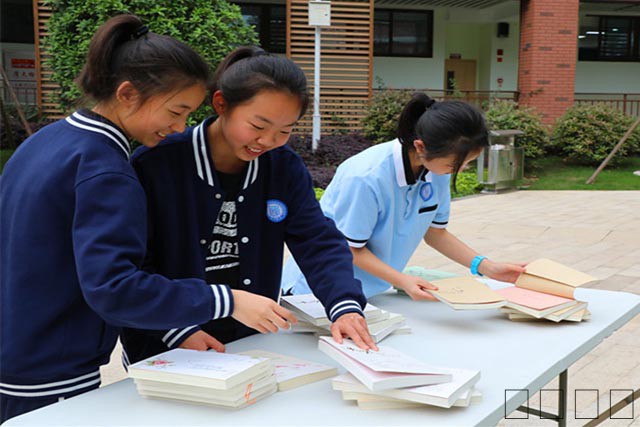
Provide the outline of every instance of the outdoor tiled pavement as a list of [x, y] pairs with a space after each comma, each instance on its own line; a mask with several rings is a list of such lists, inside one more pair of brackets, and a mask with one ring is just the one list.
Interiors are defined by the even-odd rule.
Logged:
[[[520, 191], [506, 194], [476, 196], [452, 202], [449, 230], [475, 249], [494, 260], [515, 261], [530, 261], [540, 257], [550, 258], [600, 278], [592, 287], [640, 294], [640, 191], [614, 192], [585, 192]], [[569, 426], [583, 425], [590, 420], [576, 419], [575, 389], [598, 389], [598, 400], [595, 393], [579, 396], [577, 412], [578, 417], [590, 415], [608, 408], [610, 390], [640, 388], [640, 315], [603, 342], [569, 369]], [[466, 269], [454, 264], [425, 245], [420, 245], [409, 264], [466, 274]], [[120, 363], [119, 349], [115, 350], [110, 364], [103, 369], [104, 384], [121, 379], [124, 375]], [[555, 422], [531, 416], [528, 420], [502, 420], [500, 426], [556, 426]], [[635, 401], [633, 419], [605, 421], [604, 426], [640, 426], [640, 401]], [[556, 398], [550, 394], [543, 396], [542, 409], [550, 412], [556, 412]], [[530, 407], [540, 407], [540, 395], [531, 396]], [[628, 407], [617, 415], [623, 417], [630, 417], [632, 408]], [[557, 380], [544, 387], [548, 389], [557, 388]]]

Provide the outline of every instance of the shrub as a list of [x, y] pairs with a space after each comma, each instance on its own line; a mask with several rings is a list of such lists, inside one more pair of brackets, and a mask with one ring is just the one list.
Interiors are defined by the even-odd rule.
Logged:
[[528, 170], [536, 166], [536, 160], [543, 156], [549, 143], [549, 129], [543, 124], [541, 116], [536, 111], [531, 108], [520, 106], [512, 101], [494, 101], [489, 106], [485, 114], [488, 126], [492, 130], [500, 130], [515, 129], [523, 131], [525, 134], [515, 138], [515, 145], [524, 148], [525, 166]]
[[456, 184], [456, 189], [455, 193], [451, 188], [452, 194], [452, 198], [461, 197], [470, 195], [478, 193], [482, 189], [482, 185], [477, 181], [477, 177], [476, 172], [470, 171], [462, 171], [457, 175]]
[[[23, 124], [19, 117], [17, 110], [14, 105], [5, 103], [0, 120], [0, 146], [4, 149], [8, 149], [15, 148], [21, 144], [28, 136]], [[39, 116], [36, 107], [25, 105], [23, 108], [23, 112], [32, 132], [34, 133], [52, 121]]]
[[411, 98], [412, 92], [408, 90], [398, 90], [384, 89], [374, 94], [362, 123], [364, 135], [375, 143], [379, 143], [391, 140], [397, 137], [397, 128], [399, 115], [403, 108]]
[[[553, 134], [553, 142], [566, 162], [574, 164], [596, 166], [603, 161], [629, 128], [635, 119], [619, 111], [602, 104], [578, 105], [567, 110], [564, 115], [557, 120]], [[608, 164], [613, 166], [621, 161], [627, 153], [636, 151], [640, 145], [640, 130], [637, 128]]]
[[311, 135], [306, 134], [298, 135], [293, 135], [288, 142], [289, 146], [301, 156], [311, 174], [314, 181], [314, 186], [322, 188], [326, 188], [335, 173], [337, 166], [347, 159], [371, 146], [371, 141], [367, 139], [362, 135], [358, 133], [353, 133], [345, 135], [322, 135], [316, 153], [312, 152]]
[[[257, 42], [254, 30], [244, 23], [239, 7], [224, 0], [173, 0], [169, 2], [159, 2], [155, 0], [106, 0], [96, 1], [74, 0], [47, 0], [47, 4], [52, 7], [53, 13], [48, 24], [49, 36], [45, 42], [45, 47], [50, 53], [49, 65], [53, 71], [53, 80], [59, 84], [60, 88], [53, 101], [59, 103], [65, 111], [73, 109], [81, 94], [73, 81], [78, 74], [84, 62], [90, 39], [97, 28], [109, 18], [119, 13], [128, 12], [136, 14], [154, 32], [181, 40], [199, 52], [212, 67], [216, 66], [226, 54], [239, 45], [253, 44]], [[197, 120], [204, 118], [210, 108], [206, 103], [193, 118]]]

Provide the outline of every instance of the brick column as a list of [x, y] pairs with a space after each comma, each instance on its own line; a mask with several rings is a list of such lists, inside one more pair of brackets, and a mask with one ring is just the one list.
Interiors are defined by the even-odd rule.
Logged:
[[543, 115], [545, 123], [552, 124], [565, 110], [573, 105], [574, 99], [575, 78], [577, 55], [577, 41], [579, 13], [579, 0], [521, 0], [520, 21], [520, 44], [518, 78], [518, 87], [521, 104], [534, 107]]

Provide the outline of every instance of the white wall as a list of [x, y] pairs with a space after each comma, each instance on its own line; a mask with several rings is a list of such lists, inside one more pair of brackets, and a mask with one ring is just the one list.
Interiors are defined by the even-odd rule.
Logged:
[[[520, 30], [518, 22], [514, 22], [504, 21], [509, 23], [509, 36], [505, 38], [497, 38], [497, 23], [493, 24], [491, 30], [491, 48], [489, 57], [491, 62], [490, 83], [489, 90], [496, 90], [513, 91], [517, 90], [518, 76], [519, 46], [519, 38]], [[497, 49], [503, 49], [503, 62], [497, 62]], [[498, 77], [503, 79], [502, 88], [498, 84]]]
[[576, 68], [575, 92], [586, 92], [597, 93], [601, 92], [610, 93], [640, 93], [640, 62], [613, 62], [591, 61], [578, 61]]

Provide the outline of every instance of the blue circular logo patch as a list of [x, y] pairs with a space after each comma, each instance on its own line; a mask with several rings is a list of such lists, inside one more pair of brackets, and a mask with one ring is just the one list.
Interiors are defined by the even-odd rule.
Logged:
[[432, 187], [431, 183], [427, 182], [422, 185], [420, 189], [420, 195], [424, 202], [425, 201], [429, 200], [432, 196], [433, 194]]
[[286, 205], [281, 201], [276, 199], [272, 199], [267, 201], [267, 208], [266, 213], [269, 220], [275, 223], [278, 223], [282, 221], [286, 218], [288, 211]]

